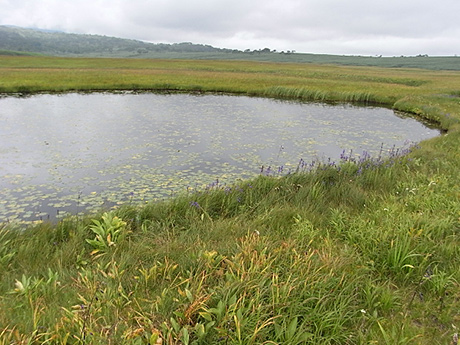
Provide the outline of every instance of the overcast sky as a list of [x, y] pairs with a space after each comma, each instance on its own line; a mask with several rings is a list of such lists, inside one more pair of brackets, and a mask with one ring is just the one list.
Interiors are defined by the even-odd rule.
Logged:
[[96, 34], [141, 40], [157, 43], [172, 43], [189, 42], [242, 50], [268, 48], [279, 51], [294, 50], [298, 52], [357, 55], [378, 55], [391, 56], [424, 54], [433, 55], [460, 55], [460, 0], [240, 0], [0, 0], [0, 25], [12, 25], [59, 30], [74, 33]]

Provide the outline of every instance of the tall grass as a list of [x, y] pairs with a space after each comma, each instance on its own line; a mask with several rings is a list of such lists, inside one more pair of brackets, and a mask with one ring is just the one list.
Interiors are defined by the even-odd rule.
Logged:
[[388, 103], [388, 99], [380, 99], [368, 92], [329, 92], [322, 90], [313, 90], [306, 88], [291, 88], [280, 86], [276, 86], [266, 90], [265, 95], [267, 96], [285, 99], [295, 99], [305, 101], [328, 102], [344, 102], [370, 104]]
[[[182, 195], [168, 201], [139, 207], [128, 205], [106, 215], [76, 221], [70, 218], [53, 227], [44, 224], [18, 232], [6, 225], [2, 232], [3, 246], [2, 309], [13, 311], [0, 317], [4, 339], [17, 342], [86, 343], [108, 342], [134, 344], [160, 338], [166, 343], [191, 343], [204, 344], [221, 342], [246, 344], [267, 342], [288, 344], [313, 343], [320, 344], [386, 342], [392, 341], [429, 343], [444, 332], [437, 322], [448, 327], [457, 319], [454, 300], [458, 297], [458, 241], [455, 230], [458, 225], [458, 209], [447, 207], [448, 194], [438, 200], [438, 192], [450, 188], [446, 181], [426, 183], [410, 157], [398, 158], [398, 163], [388, 166], [346, 161], [340, 166], [320, 165], [315, 169], [281, 177], [265, 176], [231, 187], [218, 187]], [[117, 229], [117, 236], [111, 236], [110, 228]]]
[[[426, 142], [402, 155], [394, 153], [388, 158], [368, 157], [354, 158], [344, 153], [340, 163], [300, 161], [297, 171], [287, 175], [263, 171], [259, 177], [233, 186], [221, 186], [217, 182], [202, 190], [193, 190], [163, 202], [139, 205], [126, 205], [107, 213], [67, 218], [56, 224], [41, 223], [24, 228], [19, 224], [0, 224], [0, 344], [379, 344], [449, 344], [460, 327], [458, 310], [460, 249], [459, 240], [460, 218], [458, 173], [460, 166], [459, 103], [451, 93], [459, 89], [460, 77], [454, 73], [417, 71], [260, 64], [241, 62], [158, 62], [103, 61], [27, 58], [20, 60], [3, 59], [10, 65], [0, 69], [2, 90], [12, 92], [19, 88], [45, 90], [129, 88], [142, 65], [148, 71], [135, 82], [143, 88], [161, 85], [180, 90], [190, 90], [199, 85], [205, 90], [235, 91], [249, 94], [326, 101], [383, 102], [441, 123], [448, 134]], [[383, 78], [419, 78], [427, 81], [416, 85], [374, 83], [376, 77]], [[374, 76], [365, 86], [333, 75]], [[116, 67], [125, 73], [126, 81], [112, 72]], [[315, 71], [323, 74], [323, 79], [307, 77]], [[52, 65], [61, 69], [49, 71]]]

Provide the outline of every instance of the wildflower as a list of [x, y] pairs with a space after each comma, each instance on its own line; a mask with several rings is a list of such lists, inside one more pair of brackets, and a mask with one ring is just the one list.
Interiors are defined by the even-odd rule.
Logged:
[[201, 207], [198, 202], [194, 201], [192, 201], [191, 203], [190, 201], [190, 206], [193, 207], [197, 208], [198, 209], [202, 208]]
[[15, 284], [15, 290], [14, 288], [15, 292], [16, 292], [20, 293], [25, 291], [25, 289], [23, 285], [19, 280], [15, 280], [14, 286]]
[[267, 170], [266, 168], [266, 174], [265, 172], [266, 176], [269, 176], [271, 172], [271, 166], [268, 166]]

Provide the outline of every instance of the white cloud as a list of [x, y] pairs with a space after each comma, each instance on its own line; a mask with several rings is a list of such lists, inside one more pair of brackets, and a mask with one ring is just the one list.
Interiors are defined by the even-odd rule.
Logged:
[[424, 0], [263, 0], [235, 0], [231, 1], [209, 0], [42, 0], [0, 0], [0, 24], [57, 29], [70, 32], [99, 34], [167, 43], [188, 41], [222, 47], [241, 49], [257, 49], [266, 47], [279, 50], [294, 50], [301, 52], [376, 55], [409, 55], [423, 53], [431, 55], [452, 55], [460, 53], [459, 35], [460, 25], [457, 18], [460, 11], [460, 0], [440, 0], [436, 2]]

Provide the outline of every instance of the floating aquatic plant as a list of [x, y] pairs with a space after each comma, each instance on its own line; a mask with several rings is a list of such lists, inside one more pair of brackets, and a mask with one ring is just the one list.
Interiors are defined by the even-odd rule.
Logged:
[[[3, 169], [8, 169], [0, 185], [3, 198], [0, 202], [0, 221], [18, 220], [31, 221], [53, 221], [66, 215], [112, 208], [127, 203], [139, 203], [166, 198], [181, 192], [189, 185], [209, 189], [209, 182], [231, 184], [239, 179], [257, 176], [256, 167], [261, 165], [263, 174], [280, 176], [298, 169], [305, 170], [306, 161], [319, 161], [327, 156], [336, 161], [342, 147], [351, 147], [357, 150], [364, 145], [368, 151], [381, 144], [380, 138], [388, 138], [392, 146], [400, 126], [394, 125], [388, 130], [381, 130], [392, 123], [384, 115], [393, 116], [393, 121], [402, 121], [386, 109], [371, 109], [376, 126], [373, 131], [356, 119], [360, 116], [367, 118], [372, 114], [358, 108], [298, 104], [252, 98], [207, 95], [199, 97], [184, 95], [165, 96], [148, 94], [126, 95], [93, 94], [88, 95], [69, 94], [61, 97], [44, 95], [23, 99], [1, 98], [3, 112], [2, 119], [5, 123], [14, 117], [10, 130], [1, 133], [7, 146], [0, 149], [0, 160]], [[25, 152], [12, 150], [9, 145], [21, 146], [20, 137], [28, 135], [28, 141], [35, 144]], [[48, 120], [41, 132], [30, 126], [38, 118]], [[353, 116], [354, 129], [346, 129], [342, 126]], [[25, 111], [29, 103], [34, 104], [34, 112]], [[414, 131], [406, 125], [404, 137]], [[56, 114], [53, 121], [48, 119], [51, 112]], [[24, 174], [24, 166], [34, 167]], [[415, 119], [411, 124], [423, 128]], [[45, 101], [52, 105], [52, 110], [46, 108]], [[296, 165], [299, 156], [306, 160]], [[98, 112], [97, 119], [90, 114]], [[61, 116], [70, 112], [73, 116]]]

